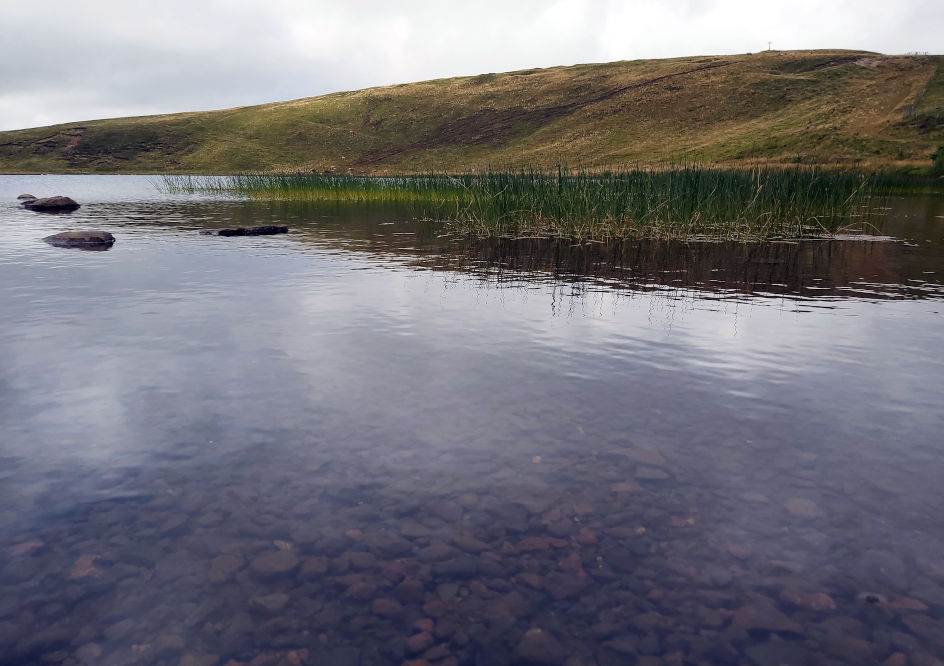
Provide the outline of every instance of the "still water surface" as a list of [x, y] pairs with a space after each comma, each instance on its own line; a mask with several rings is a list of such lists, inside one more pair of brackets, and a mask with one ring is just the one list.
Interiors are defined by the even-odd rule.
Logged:
[[[941, 664], [944, 659], [944, 334], [944, 199], [897, 199], [880, 233], [897, 239], [743, 245], [640, 243], [580, 246], [546, 241], [468, 241], [392, 208], [331, 208], [163, 195], [144, 177], [0, 177], [0, 664], [325, 664], [330, 665], [669, 664]], [[118, 238], [111, 251], [92, 252], [49, 247], [40, 238], [67, 229], [108, 229]], [[45, 215], [19, 209], [19, 193], [71, 195], [84, 206], [72, 215]], [[288, 236], [225, 238], [198, 235], [200, 228], [271, 223], [291, 225]]]

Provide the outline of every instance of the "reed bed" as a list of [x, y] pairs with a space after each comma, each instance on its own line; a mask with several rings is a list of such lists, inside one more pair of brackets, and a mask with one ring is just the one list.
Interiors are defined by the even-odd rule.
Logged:
[[578, 239], [653, 238], [734, 240], [766, 240], [820, 236], [868, 226], [875, 190], [875, 178], [862, 172], [808, 168], [753, 168], [719, 169], [691, 166], [659, 169], [632, 169], [601, 173], [528, 170], [476, 174], [379, 177], [309, 173], [283, 174], [249, 174], [219, 177], [167, 176], [163, 188], [170, 192], [201, 192], [287, 200], [338, 203], [408, 203], [417, 217], [439, 220], [483, 236], [554, 236]]

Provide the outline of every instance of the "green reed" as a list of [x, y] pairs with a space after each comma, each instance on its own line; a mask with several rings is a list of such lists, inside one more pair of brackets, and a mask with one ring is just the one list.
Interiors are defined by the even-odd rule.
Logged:
[[553, 172], [529, 170], [475, 174], [378, 177], [308, 173], [284, 174], [250, 174], [222, 177], [167, 176], [163, 187], [170, 192], [205, 192], [267, 198], [344, 203], [409, 203], [418, 217], [440, 220], [484, 236], [504, 235], [557, 236], [581, 239], [642, 238], [696, 238], [742, 240], [766, 240], [826, 235], [854, 226], [868, 225], [876, 183], [868, 174], [849, 170], [768, 167], [721, 169], [687, 166], [661, 169], [628, 169], [599, 173], [569, 171], [563, 167]]

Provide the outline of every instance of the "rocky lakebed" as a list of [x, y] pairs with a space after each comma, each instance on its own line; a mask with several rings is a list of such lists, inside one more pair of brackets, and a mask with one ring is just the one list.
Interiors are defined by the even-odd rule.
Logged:
[[[202, 666], [742, 666], [944, 666], [944, 532], [941, 527], [944, 360], [940, 352], [944, 202], [935, 198], [899, 200], [883, 237], [758, 246], [640, 242], [612, 248], [541, 240], [486, 242], [451, 237], [392, 208], [346, 209], [160, 194], [146, 177], [52, 177], [0, 176], [0, 368], [0, 665]], [[23, 191], [71, 193], [82, 206], [65, 215], [40, 214], [15, 203]], [[63, 231], [112, 235], [107, 252], [75, 252], [42, 241]]]

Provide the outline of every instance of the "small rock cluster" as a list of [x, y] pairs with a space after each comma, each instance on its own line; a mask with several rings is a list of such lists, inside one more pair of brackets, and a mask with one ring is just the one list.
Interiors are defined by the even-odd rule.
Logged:
[[[75, 248], [90, 250], [107, 250], [114, 244], [115, 238], [111, 233], [97, 230], [71, 231], [54, 234], [42, 240], [56, 247]], [[71, 212], [80, 208], [79, 204], [69, 197], [61, 196], [38, 198], [31, 194], [24, 193], [17, 197], [23, 207], [38, 212], [56, 213]], [[227, 237], [272, 235], [288, 233], [289, 229], [287, 225], [261, 225], [250, 227], [238, 227], [200, 230], [201, 234]]]
[[[90, 250], [107, 250], [115, 243], [115, 237], [109, 232], [97, 230], [87, 230], [85, 231], [68, 231], [55, 234], [42, 238], [45, 242], [56, 247], [75, 248]], [[80, 205], [71, 198], [63, 196], [58, 196], [39, 198], [31, 194], [24, 193], [17, 197], [23, 207], [38, 212], [56, 213], [71, 212], [78, 209]]]

